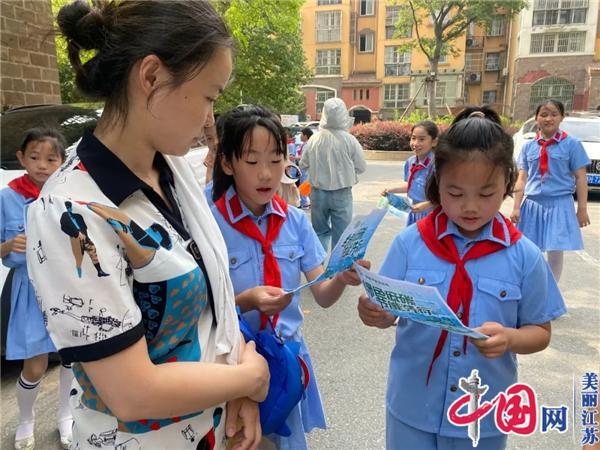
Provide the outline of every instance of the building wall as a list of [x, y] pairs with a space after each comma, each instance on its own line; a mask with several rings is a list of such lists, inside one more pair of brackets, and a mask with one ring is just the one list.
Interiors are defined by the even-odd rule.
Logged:
[[54, 41], [51, 6], [50, 0], [1, 0], [0, 5], [1, 28], [0, 35], [0, 40], [2, 44], [0, 55], [1, 97], [1, 106], [2, 110], [12, 107], [36, 104], [61, 103], [59, 79], [56, 58], [56, 51]]

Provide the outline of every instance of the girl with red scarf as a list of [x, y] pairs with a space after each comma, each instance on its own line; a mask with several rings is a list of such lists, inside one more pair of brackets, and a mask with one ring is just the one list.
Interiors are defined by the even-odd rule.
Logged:
[[[565, 114], [564, 106], [560, 101], [551, 99], [543, 102], [536, 109], [535, 118], [539, 130], [535, 138], [523, 146], [517, 163], [519, 170], [515, 191], [514, 209], [511, 215], [511, 219], [525, 235], [535, 243], [543, 252], [547, 252], [548, 261], [557, 283], [562, 275], [564, 250], [583, 250], [583, 243], [580, 228], [591, 224], [587, 209], [587, 185], [586, 168], [590, 161], [580, 141], [559, 128]], [[573, 195], [577, 192], [577, 212], [574, 206]]]
[[[301, 450], [307, 448], [305, 434], [313, 429], [326, 427], [323, 409], [309, 353], [303, 338], [301, 328], [303, 317], [299, 292], [285, 295], [282, 289], [290, 290], [300, 285], [302, 273], [309, 282], [324, 272], [323, 264], [326, 254], [304, 212], [285, 203], [276, 193], [286, 165], [287, 145], [285, 131], [276, 116], [268, 110], [259, 106], [237, 107], [223, 116], [214, 176], [213, 197], [215, 203], [212, 210], [227, 245], [230, 274], [239, 308], [254, 331], [273, 326], [275, 332], [285, 340], [300, 342], [300, 355], [306, 364], [304, 381], [307, 386], [304, 397], [286, 420], [286, 424], [291, 430], [291, 436], [272, 434], [265, 436], [275, 448]], [[346, 271], [331, 279], [312, 285], [311, 290], [316, 301], [322, 308], [328, 308], [338, 300], [348, 284], [358, 285], [360, 281], [354, 271]], [[255, 295], [261, 285], [271, 286], [262, 296]], [[369, 267], [368, 261], [361, 261], [362, 266]]]
[[[23, 359], [23, 368], [16, 387], [16, 394], [20, 415], [15, 438], [15, 449], [34, 448], [34, 403], [40, 388], [40, 382], [47, 369], [48, 361], [48, 353], [56, 350], [46, 330], [43, 317], [37, 302], [35, 293], [28, 276], [25, 255], [26, 250], [37, 252], [37, 258], [45, 258], [44, 249], [34, 242], [28, 242], [25, 232], [25, 208], [29, 203], [37, 198], [44, 183], [61, 165], [65, 157], [65, 141], [60, 133], [51, 129], [32, 129], [26, 132], [17, 157], [21, 165], [26, 170], [25, 174], [9, 182], [8, 187], [0, 191], [0, 225], [1, 257], [4, 265], [14, 269], [11, 290], [11, 312], [8, 326], [6, 354], [7, 360]], [[63, 366], [60, 370], [60, 385], [59, 408], [57, 416], [62, 445], [66, 448], [70, 446], [72, 421], [68, 403], [72, 374], [70, 367]]]
[[381, 194], [384, 197], [387, 192], [394, 193], [406, 193], [412, 202], [412, 208], [407, 220], [407, 226], [426, 216], [431, 210], [431, 204], [427, 199], [425, 193], [425, 188], [427, 180], [434, 168], [434, 149], [437, 143], [439, 131], [437, 126], [433, 121], [425, 120], [414, 125], [411, 131], [410, 142], [410, 146], [415, 154], [408, 159], [404, 166], [404, 183], [394, 188], [384, 190]]
[[[468, 378], [476, 368], [482, 384], [489, 387], [481, 401], [490, 401], [517, 381], [517, 355], [539, 352], [548, 346], [551, 334], [550, 321], [565, 313], [564, 302], [541, 251], [498, 212], [505, 197], [512, 193], [515, 177], [512, 139], [502, 128], [499, 117], [491, 108], [466, 108], [457, 116], [449, 129], [440, 137], [436, 152], [434, 175], [428, 180], [427, 197], [437, 207], [415, 226], [404, 229], [395, 239], [380, 270], [383, 276], [435, 287], [464, 324], [488, 336], [486, 340], [474, 340], [409, 320], [399, 320], [373, 303], [364, 295], [360, 297], [358, 309], [361, 320], [368, 326], [387, 328], [396, 324], [396, 344], [392, 352], [386, 404], [386, 449], [455, 450], [473, 449], [474, 444], [469, 437], [467, 427], [459, 427], [449, 421], [447, 413], [450, 405], [465, 394], [461, 388], [461, 378]], [[498, 450], [506, 448], [506, 436], [496, 425], [491, 412], [479, 420], [479, 449]]]

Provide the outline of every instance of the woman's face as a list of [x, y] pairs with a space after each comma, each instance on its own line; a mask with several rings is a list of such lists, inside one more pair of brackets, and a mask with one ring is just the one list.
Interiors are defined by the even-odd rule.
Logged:
[[229, 80], [232, 70], [232, 58], [231, 51], [226, 48], [220, 48], [215, 51], [211, 58], [202, 69], [191, 79], [173, 89], [166, 87], [157, 91], [150, 101], [148, 108], [150, 113], [147, 117], [153, 123], [147, 123], [145, 127], [150, 135], [150, 143], [154, 149], [164, 154], [173, 155], [185, 155], [205, 133], [205, 124], [212, 119], [214, 103], [225, 88]]

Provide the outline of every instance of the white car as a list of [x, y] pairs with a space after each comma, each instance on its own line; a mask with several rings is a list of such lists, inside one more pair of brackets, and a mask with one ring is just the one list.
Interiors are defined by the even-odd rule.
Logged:
[[[572, 116], [565, 117], [560, 126], [561, 129], [580, 140], [591, 162], [587, 167], [587, 171], [588, 189], [600, 190], [600, 116], [589, 114], [590, 115]], [[535, 138], [537, 127], [535, 122], [535, 118], [531, 118], [526, 121], [518, 132], [513, 136], [515, 161], [517, 159], [523, 146], [528, 142]]]

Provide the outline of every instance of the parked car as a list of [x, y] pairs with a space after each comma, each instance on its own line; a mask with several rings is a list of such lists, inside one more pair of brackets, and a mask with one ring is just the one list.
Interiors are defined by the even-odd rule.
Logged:
[[[11, 180], [20, 176], [24, 173], [16, 157], [16, 151], [20, 145], [23, 134], [26, 130], [35, 127], [51, 127], [60, 130], [65, 137], [68, 146], [67, 153], [75, 147], [85, 130], [94, 129], [103, 109], [85, 108], [69, 105], [35, 105], [10, 109], [0, 115], [1, 154], [0, 183], [0, 188], [4, 188]], [[6, 333], [10, 311], [10, 304], [12, 271], [0, 264], [0, 275], [1, 353], [5, 354]], [[204, 147], [193, 149], [189, 152], [187, 157], [197, 173], [199, 181], [204, 182], [204, 168], [202, 164], [207, 149]]]
[[[586, 171], [588, 184], [588, 188], [594, 190], [600, 190], [600, 116], [593, 114], [580, 114], [576, 116], [569, 116], [565, 117], [560, 126], [564, 131], [580, 140], [591, 162]], [[535, 138], [537, 127], [535, 122], [535, 118], [531, 118], [526, 121], [518, 132], [513, 137], [515, 153], [515, 159], [517, 159], [523, 146], [528, 142]]]

